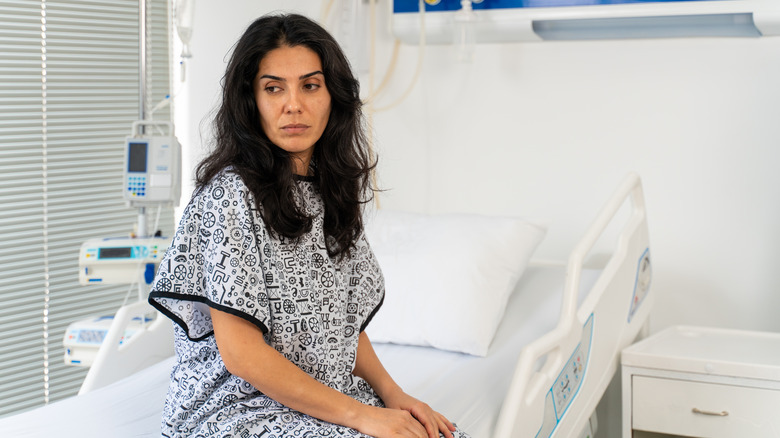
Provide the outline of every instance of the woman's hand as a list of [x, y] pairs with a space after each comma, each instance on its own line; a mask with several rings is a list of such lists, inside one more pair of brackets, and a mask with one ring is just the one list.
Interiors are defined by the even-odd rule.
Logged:
[[456, 429], [454, 425], [443, 415], [433, 410], [430, 406], [403, 392], [398, 392], [384, 401], [387, 407], [392, 410], [398, 410], [409, 413], [419, 424], [423, 426], [427, 435], [422, 435], [431, 438], [439, 438], [439, 433], [443, 434], [445, 438], [453, 438], [452, 434]]
[[[370, 384], [383, 401], [388, 409], [383, 410], [395, 411], [394, 415], [397, 419], [402, 414], [406, 420], [410, 419], [422, 428], [422, 435], [388, 435], [391, 436], [417, 436], [433, 438], [439, 438], [441, 433], [447, 438], [453, 438], [452, 434], [456, 429], [450, 421], [426, 404], [405, 393], [392, 379], [382, 365], [375, 353], [369, 339], [365, 332], [361, 332], [359, 342], [355, 367], [353, 374], [363, 378]], [[357, 429], [364, 433], [377, 436], [388, 436], [369, 432]], [[420, 429], [412, 428], [419, 433]]]
[[425, 428], [410, 412], [398, 409], [380, 408], [370, 406], [366, 406], [365, 412], [361, 416], [361, 424], [356, 428], [362, 433], [379, 438], [391, 438], [399, 437], [424, 438], [429, 436]]

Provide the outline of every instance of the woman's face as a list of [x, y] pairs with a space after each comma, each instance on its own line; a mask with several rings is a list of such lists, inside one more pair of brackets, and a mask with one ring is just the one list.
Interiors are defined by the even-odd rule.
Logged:
[[262, 128], [268, 138], [277, 146], [291, 154], [295, 173], [302, 175], [307, 174], [314, 146], [321, 136], [328, 122], [331, 106], [331, 98], [326, 86], [320, 58], [315, 52], [304, 46], [282, 46], [267, 53], [260, 63], [254, 85], [255, 100], [260, 114]]

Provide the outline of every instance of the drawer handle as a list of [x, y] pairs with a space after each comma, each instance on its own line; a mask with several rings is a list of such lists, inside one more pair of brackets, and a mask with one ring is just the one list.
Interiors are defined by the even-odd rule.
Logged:
[[698, 414], [712, 416], [717, 416], [724, 417], [729, 415], [730, 414], [726, 411], [720, 411], [720, 412], [701, 410], [699, 409], [694, 407], [692, 410], [693, 413]]

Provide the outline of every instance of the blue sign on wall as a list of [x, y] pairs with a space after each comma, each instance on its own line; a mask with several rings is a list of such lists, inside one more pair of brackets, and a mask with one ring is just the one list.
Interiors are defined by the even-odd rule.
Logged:
[[[711, 0], [483, 0], [481, 3], [473, 2], [471, 7], [475, 10], [484, 9], [505, 9], [518, 8], [551, 7], [576, 6], [621, 4], [638, 3], [663, 3], [678, 2], [709, 1]], [[461, 5], [460, 0], [426, 0], [426, 12], [447, 11], [453, 11], [461, 9]], [[419, 0], [394, 0], [393, 9], [395, 13], [415, 12], [419, 12]]]

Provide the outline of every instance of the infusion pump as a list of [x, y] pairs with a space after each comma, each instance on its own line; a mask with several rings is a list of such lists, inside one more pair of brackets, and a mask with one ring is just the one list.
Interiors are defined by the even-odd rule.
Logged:
[[170, 238], [162, 237], [149, 237], [147, 238], [117, 238], [91, 239], [82, 244], [79, 256], [79, 280], [81, 285], [96, 284], [132, 284], [138, 282], [151, 284], [160, 261], [170, 243]]
[[123, 186], [124, 198], [129, 206], [134, 207], [156, 206], [163, 205], [178, 206], [181, 192], [181, 147], [173, 133], [173, 125], [169, 122], [145, 121], [135, 121], [133, 125], [133, 134], [126, 138], [125, 144], [126, 148], [123, 177]]

